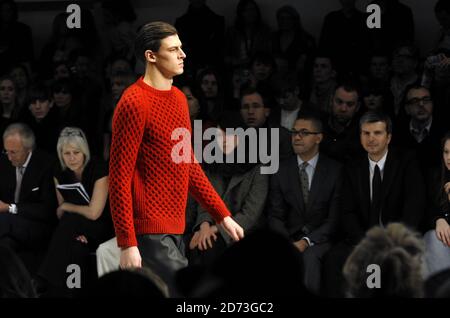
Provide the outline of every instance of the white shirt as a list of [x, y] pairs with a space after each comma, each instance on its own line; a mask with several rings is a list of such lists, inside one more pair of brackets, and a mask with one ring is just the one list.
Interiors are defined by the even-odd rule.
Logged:
[[369, 156], [368, 160], [369, 158], [370, 183], [369, 181], [370, 187], [370, 197], [372, 200], [372, 183], [374, 174], [375, 166], [377, 164], [380, 170], [381, 180], [383, 180], [384, 170], [384, 168], [387, 156], [388, 151], [386, 151], [385, 155], [377, 162], [371, 160]]
[[[22, 174], [23, 177], [32, 155], [32, 150], [28, 155], [28, 156], [25, 162], [22, 166], [24, 168]], [[18, 213], [16, 204], [10, 204], [10, 207], [8, 212], [12, 214], [16, 214]], [[19, 167], [16, 167], [16, 182], [18, 182], [20, 173]]]

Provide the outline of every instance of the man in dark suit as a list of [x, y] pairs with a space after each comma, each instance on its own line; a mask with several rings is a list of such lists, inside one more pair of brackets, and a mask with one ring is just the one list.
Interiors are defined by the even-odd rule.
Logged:
[[409, 88], [406, 94], [405, 109], [409, 119], [396, 129], [397, 136], [393, 139], [395, 144], [416, 151], [423, 172], [425, 172], [430, 168], [440, 165], [442, 152], [441, 145], [441, 139], [445, 132], [444, 126], [441, 120], [437, 117], [433, 116], [434, 110], [434, 105], [432, 97], [428, 88], [418, 85], [414, 85]]
[[302, 254], [304, 262], [304, 278], [305, 286], [315, 294], [319, 294], [321, 283], [322, 256], [330, 249], [330, 237], [336, 228], [340, 202], [341, 164], [319, 153], [319, 145], [323, 137], [322, 132], [322, 124], [319, 118], [312, 114], [301, 112], [293, 127], [292, 134], [292, 144], [296, 155], [291, 157], [280, 163], [279, 171], [272, 177], [270, 192], [270, 205], [268, 211], [268, 223], [270, 228], [288, 237]]
[[342, 199], [343, 204], [342, 209], [341, 225], [343, 240], [328, 253], [325, 263], [325, 279], [328, 296], [343, 296], [342, 266], [355, 245], [363, 238], [367, 230], [376, 225], [383, 227], [392, 222], [401, 222], [414, 229], [418, 227], [423, 215], [425, 207], [425, 191], [423, 178], [418, 162], [413, 154], [399, 151], [389, 147], [392, 134], [392, 124], [390, 118], [384, 114], [373, 112], [367, 112], [360, 118], [360, 141], [367, 154], [356, 158], [348, 163], [344, 169], [344, 177]]
[[34, 251], [45, 248], [50, 237], [56, 220], [56, 201], [54, 184], [52, 178], [54, 163], [53, 157], [34, 149], [35, 143], [34, 134], [28, 126], [18, 123], [9, 125], [3, 134], [4, 154], [0, 159], [0, 172], [2, 176], [2, 182], [0, 182], [0, 244], [8, 246], [17, 252], [26, 251]]

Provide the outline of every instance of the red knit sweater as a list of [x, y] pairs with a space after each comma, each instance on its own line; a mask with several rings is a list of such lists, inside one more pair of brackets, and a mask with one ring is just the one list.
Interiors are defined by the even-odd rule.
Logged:
[[177, 128], [185, 127], [191, 131], [187, 101], [185, 95], [175, 87], [165, 91], [158, 90], [148, 85], [141, 78], [125, 91], [118, 104], [113, 117], [112, 128], [112, 140], [110, 160], [110, 180], [109, 184], [111, 211], [119, 247], [137, 246], [136, 235], [143, 234], [183, 234], [185, 227], [185, 211], [188, 192], [219, 222], [231, 214], [208, 180], [198, 163], [174, 163], [171, 156], [172, 148], [181, 140], [171, 140], [172, 132]]

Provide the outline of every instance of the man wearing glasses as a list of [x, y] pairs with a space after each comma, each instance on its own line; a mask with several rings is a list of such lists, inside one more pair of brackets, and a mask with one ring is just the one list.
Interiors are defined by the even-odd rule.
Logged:
[[330, 237], [336, 228], [337, 222], [340, 196], [341, 170], [341, 164], [319, 153], [319, 146], [323, 137], [321, 120], [310, 112], [302, 111], [295, 122], [292, 131], [292, 144], [295, 155], [281, 162], [278, 172], [273, 176], [271, 183], [268, 216], [268, 223], [270, 228], [288, 237], [302, 254], [304, 265], [304, 282], [306, 287], [315, 294], [319, 294], [321, 283], [321, 265], [323, 256], [330, 249]]
[[54, 161], [49, 155], [35, 149], [35, 136], [29, 127], [20, 123], [9, 125], [3, 135], [4, 150], [0, 162], [1, 179], [0, 186], [0, 244], [5, 245], [16, 251], [45, 249], [52, 232], [53, 227], [56, 222], [56, 199], [52, 176]]
[[445, 132], [439, 118], [433, 116], [434, 104], [428, 88], [418, 85], [414, 85], [409, 88], [406, 93], [405, 110], [409, 118], [398, 130], [398, 136], [394, 143], [416, 151], [418, 156], [419, 161], [424, 171], [428, 168], [439, 165], [441, 156], [441, 138]]

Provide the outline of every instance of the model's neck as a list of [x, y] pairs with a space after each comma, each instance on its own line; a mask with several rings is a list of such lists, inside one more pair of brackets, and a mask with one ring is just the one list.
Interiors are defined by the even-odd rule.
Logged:
[[160, 71], [153, 67], [149, 66], [147, 66], [143, 81], [150, 86], [158, 90], [170, 90], [172, 86], [173, 79], [165, 77]]

